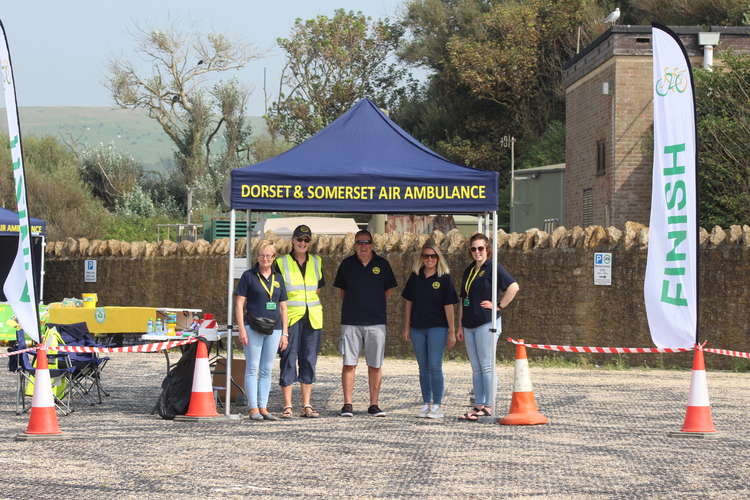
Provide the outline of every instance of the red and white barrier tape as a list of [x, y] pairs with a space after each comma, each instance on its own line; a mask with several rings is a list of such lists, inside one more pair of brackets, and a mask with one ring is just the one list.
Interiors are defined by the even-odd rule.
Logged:
[[28, 348], [21, 350], [20, 350], [4, 353], [0, 353], [0, 358], [8, 357], [20, 354], [27, 352], [34, 351], [38, 349], [38, 345], [33, 347]]
[[[157, 352], [163, 350], [186, 345], [197, 341], [197, 337], [192, 337], [187, 339], [176, 341], [171, 341], [121, 347], [92, 347], [82, 346], [60, 345], [54, 347], [54, 350], [60, 352], [87, 353], [144, 352]], [[7, 357], [37, 350], [40, 346], [35, 346], [25, 349], [4, 353], [0, 353], [0, 358]]]
[[[522, 344], [530, 348], [569, 352], [596, 353], [625, 354], [629, 353], [633, 354], [652, 353], [665, 353], [688, 352], [693, 350], [693, 348], [661, 348], [639, 347], [635, 348], [617, 347], [605, 347], [573, 346], [547, 345], [523, 343], [508, 337], [507, 341], [518, 345]], [[703, 350], [708, 351], [708, 349]]]
[[750, 359], [750, 352], [743, 352], [730, 350], [720, 349], [708, 348], [704, 348], [703, 351], [706, 352], [710, 352], [715, 354], [719, 354], [729, 356], [745, 358]]
[[129, 346], [123, 347], [93, 347], [65, 345], [58, 345], [55, 349], [62, 352], [85, 353], [109, 353], [150, 352], [155, 352], [189, 344], [197, 341], [197, 337], [192, 337], [187, 339], [176, 341], [159, 342], [155, 343]]

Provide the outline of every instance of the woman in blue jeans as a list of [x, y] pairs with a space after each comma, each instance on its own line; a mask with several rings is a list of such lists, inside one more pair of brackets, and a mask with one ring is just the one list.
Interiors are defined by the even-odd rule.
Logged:
[[501, 313], [512, 302], [519, 290], [519, 286], [514, 278], [498, 262], [497, 269], [497, 282], [499, 303], [495, 306], [492, 302], [492, 270], [490, 241], [483, 233], [476, 233], [470, 238], [469, 252], [473, 262], [464, 271], [461, 286], [461, 306], [459, 310], [459, 324], [457, 336], [459, 341], [464, 340], [472, 369], [472, 378], [475, 402], [475, 408], [458, 418], [462, 420], [477, 421], [480, 417], [492, 415], [496, 392], [495, 369], [495, 352], [501, 328], [501, 317], [497, 321], [497, 332], [491, 332], [493, 309], [499, 317]]
[[450, 276], [448, 267], [436, 245], [429, 241], [423, 246], [402, 294], [405, 299], [403, 337], [405, 341], [411, 340], [419, 368], [419, 379], [424, 405], [416, 416], [420, 418], [442, 418], [441, 404], [444, 390], [444, 378], [442, 369], [443, 355], [446, 347], [451, 348], [455, 345], [456, 339], [453, 307], [458, 301], [453, 281]]
[[[250, 419], [257, 421], [278, 419], [268, 411], [267, 406], [271, 383], [271, 370], [278, 349], [285, 350], [287, 346], [287, 294], [283, 279], [280, 273], [271, 268], [276, 256], [274, 244], [265, 240], [257, 245], [257, 261], [254, 267], [244, 272], [238, 285], [235, 310], [236, 320], [239, 327], [239, 336], [244, 348], [246, 362], [245, 379], [245, 390], [247, 395]], [[254, 330], [251, 325], [254, 318], [263, 318], [274, 325], [269, 333], [264, 333], [259, 326]]]

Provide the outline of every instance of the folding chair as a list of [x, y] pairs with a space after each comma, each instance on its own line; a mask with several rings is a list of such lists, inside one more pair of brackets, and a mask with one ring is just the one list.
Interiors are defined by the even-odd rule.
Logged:
[[[81, 397], [93, 406], [97, 401], [101, 405], [103, 396], [110, 396], [102, 387], [101, 380], [101, 374], [110, 357], [101, 357], [96, 353], [68, 353], [73, 368], [72, 387], [73, 395]], [[85, 322], [72, 324], [58, 324], [48, 323], [47, 327], [56, 329], [67, 346], [102, 347], [94, 341]], [[92, 399], [92, 391], [95, 387], [97, 400]]]
[[[29, 352], [9, 357], [8, 369], [17, 374], [16, 409], [16, 414], [20, 415], [28, 410], [26, 404], [27, 386], [34, 383], [36, 370], [35, 363], [36, 354]], [[56, 407], [64, 416], [72, 413], [71, 397], [72, 381], [74, 370], [66, 353], [50, 354], [48, 351], [48, 360], [50, 365], [49, 372], [51, 379], [60, 378], [64, 379], [65, 387], [62, 394], [57, 394], [53, 391], [54, 402]], [[9, 352], [28, 348], [23, 330], [19, 329], [16, 336], [16, 348], [9, 348]]]

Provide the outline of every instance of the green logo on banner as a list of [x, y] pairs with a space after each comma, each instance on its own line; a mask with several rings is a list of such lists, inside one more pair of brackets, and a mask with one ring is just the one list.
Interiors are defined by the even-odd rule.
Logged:
[[104, 307], [97, 307], [95, 311], [95, 318], [98, 323], [103, 323], [106, 319], [106, 315]]

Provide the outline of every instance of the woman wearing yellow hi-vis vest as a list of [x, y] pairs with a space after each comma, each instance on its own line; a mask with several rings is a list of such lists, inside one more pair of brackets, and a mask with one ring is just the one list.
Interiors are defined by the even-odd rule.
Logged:
[[321, 257], [308, 252], [312, 234], [309, 226], [301, 225], [294, 230], [292, 238], [292, 253], [277, 258], [276, 264], [284, 279], [288, 297], [288, 329], [289, 337], [288, 348], [281, 352], [280, 369], [280, 384], [284, 400], [282, 417], [289, 418], [293, 417], [292, 388], [294, 383], [300, 382], [302, 403], [302, 417], [315, 418], [320, 415], [311, 404], [312, 385], [315, 380], [315, 371], [323, 322], [323, 312], [318, 292], [324, 285]]

